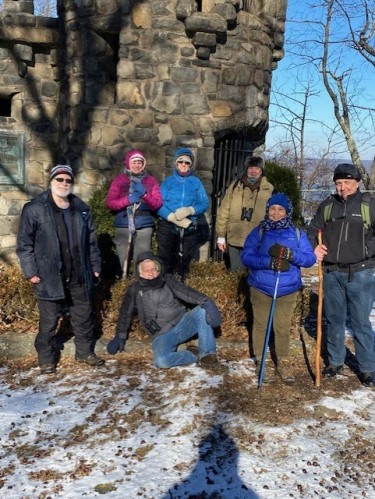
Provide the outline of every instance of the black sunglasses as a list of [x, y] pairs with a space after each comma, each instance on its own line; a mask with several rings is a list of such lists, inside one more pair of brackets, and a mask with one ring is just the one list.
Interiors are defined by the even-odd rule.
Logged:
[[177, 161], [178, 164], [184, 164], [191, 165], [191, 162], [182, 160]]
[[63, 183], [64, 181], [68, 184], [72, 184], [73, 183], [73, 179], [69, 178], [67, 179], [59, 177], [55, 177], [55, 180], [60, 183]]

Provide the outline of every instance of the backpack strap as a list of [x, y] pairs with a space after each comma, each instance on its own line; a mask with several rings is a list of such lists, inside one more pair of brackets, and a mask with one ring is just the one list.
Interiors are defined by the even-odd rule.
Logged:
[[[362, 194], [361, 205], [361, 214], [364, 226], [366, 230], [370, 230], [371, 226], [370, 203], [371, 198], [371, 194], [367, 192]], [[329, 202], [324, 208], [323, 215], [325, 224], [331, 220], [331, 214], [333, 203], [333, 201]]]

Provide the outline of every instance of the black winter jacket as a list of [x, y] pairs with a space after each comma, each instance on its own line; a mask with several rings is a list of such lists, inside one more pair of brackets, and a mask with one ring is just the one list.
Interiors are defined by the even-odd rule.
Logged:
[[[30, 278], [36, 275], [40, 277], [40, 283], [33, 286], [38, 299], [53, 301], [61, 300], [65, 298], [62, 276], [63, 265], [53, 208], [48, 196], [51, 191], [47, 190], [29, 202], [25, 204], [21, 216], [17, 239], [17, 247], [16, 251], [25, 277]], [[73, 207], [81, 267], [81, 275], [78, 279], [84, 283], [89, 297], [93, 289], [93, 273], [101, 271], [101, 261], [99, 249], [97, 243], [95, 228], [89, 208], [81, 199], [74, 195], [70, 195], [69, 199]]]
[[178, 323], [186, 312], [186, 305], [200, 306], [209, 299], [209, 297], [182, 283], [170, 274], [163, 276], [159, 276], [157, 286], [149, 284], [146, 279], [141, 279], [129, 287], [126, 293], [120, 309], [119, 317], [117, 326], [116, 335], [125, 340], [127, 340], [130, 327], [133, 316], [137, 313], [145, 330], [151, 337], [155, 337], [166, 332]]
[[[358, 269], [362, 267], [374, 266], [375, 260], [375, 199], [371, 197], [370, 204], [370, 209], [371, 227], [369, 231], [365, 228], [361, 213], [361, 207], [362, 193], [359, 191], [349, 196], [346, 201], [336, 194], [331, 196], [320, 204], [317, 211], [308, 228], [308, 237], [314, 248], [317, 244], [317, 233], [320, 228], [323, 233], [323, 242], [327, 247], [328, 254], [324, 257], [324, 265], [328, 267], [334, 265], [344, 266], [357, 265]], [[325, 207], [332, 202], [332, 207], [329, 220], [325, 221], [324, 216]]]

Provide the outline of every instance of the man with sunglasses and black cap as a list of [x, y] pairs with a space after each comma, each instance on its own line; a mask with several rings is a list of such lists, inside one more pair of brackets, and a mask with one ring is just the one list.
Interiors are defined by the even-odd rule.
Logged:
[[24, 206], [21, 216], [17, 240], [17, 252], [24, 275], [34, 286], [39, 308], [39, 330], [35, 340], [41, 374], [55, 374], [60, 355], [55, 335], [58, 322], [64, 311], [68, 311], [75, 339], [76, 360], [95, 367], [105, 364], [103, 360], [94, 354], [94, 327], [92, 313], [92, 296], [94, 279], [98, 279], [101, 269], [101, 260], [92, 216], [87, 205], [79, 198], [72, 194], [74, 182], [74, 174], [70, 165], [57, 165], [50, 171], [50, 187]]
[[[375, 387], [375, 362], [374, 339], [371, 323], [369, 317], [373, 307], [375, 287], [374, 269], [375, 265], [375, 199], [367, 193], [359, 191], [360, 173], [354, 165], [347, 163], [342, 163], [335, 168], [333, 178], [337, 192], [321, 203], [308, 229], [308, 235], [317, 259], [323, 262], [324, 276], [323, 282], [324, 300], [324, 310], [327, 326], [326, 331], [328, 362], [323, 372], [324, 378], [335, 378], [342, 370], [346, 359], [345, 330], [347, 313], [349, 314], [360, 380], [366, 387]], [[320, 229], [322, 233], [322, 244], [318, 244], [317, 235]]]

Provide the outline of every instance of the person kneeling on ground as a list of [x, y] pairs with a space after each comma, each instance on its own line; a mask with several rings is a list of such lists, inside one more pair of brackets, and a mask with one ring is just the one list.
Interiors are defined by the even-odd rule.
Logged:
[[[156, 368], [166, 368], [195, 363], [205, 368], [218, 368], [219, 364], [216, 354], [216, 342], [213, 329], [221, 325], [221, 314], [216, 305], [209, 297], [182, 283], [170, 274], [163, 275], [161, 260], [151, 252], [142, 252], [137, 259], [139, 279], [128, 288], [121, 306], [115, 337], [108, 343], [107, 350], [112, 355], [124, 351], [134, 313], [137, 312], [144, 329], [152, 338], [153, 360]], [[177, 350], [180, 345], [189, 341], [198, 334], [198, 348], [192, 346], [182, 350]], [[188, 310], [186, 305], [194, 307]]]

